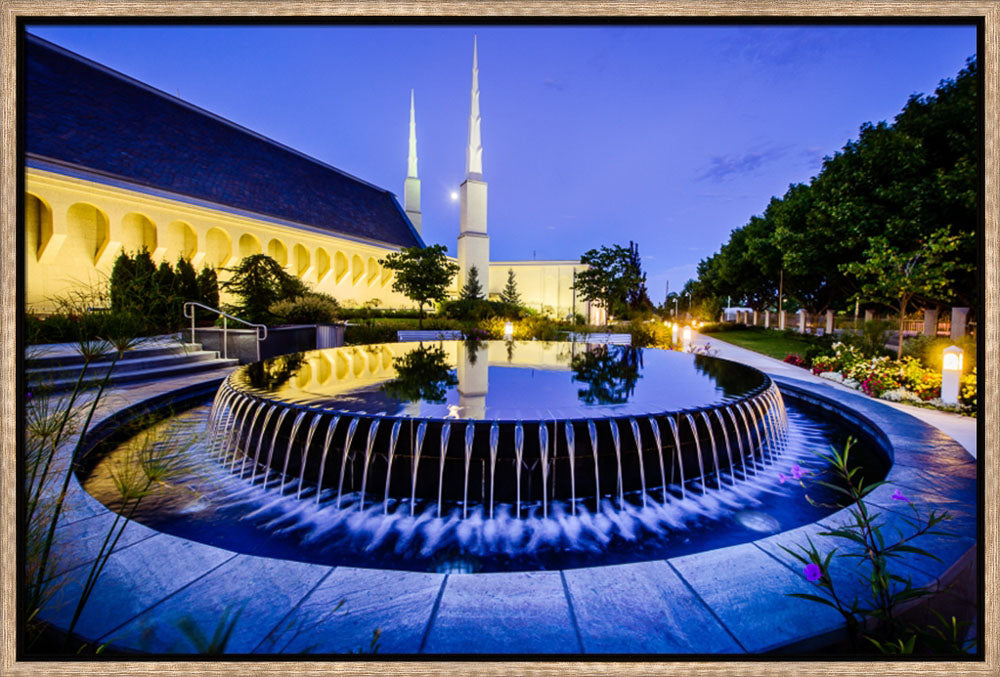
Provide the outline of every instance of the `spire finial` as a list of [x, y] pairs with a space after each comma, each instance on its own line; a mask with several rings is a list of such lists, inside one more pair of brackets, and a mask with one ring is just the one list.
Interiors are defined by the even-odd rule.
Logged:
[[483, 170], [482, 164], [481, 122], [479, 106], [478, 67], [477, 42], [477, 37], [474, 35], [474, 44], [470, 109], [466, 172], [466, 178], [481, 179]]
[[418, 178], [417, 161], [416, 129], [415, 118], [414, 95], [414, 90], [411, 89], [410, 117], [409, 130], [408, 174], [407, 172], [407, 178]]

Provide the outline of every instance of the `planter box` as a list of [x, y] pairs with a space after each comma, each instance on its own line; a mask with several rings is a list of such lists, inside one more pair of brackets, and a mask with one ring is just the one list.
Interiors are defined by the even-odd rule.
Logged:
[[[268, 337], [261, 342], [258, 357], [257, 329], [239, 329], [229, 328], [226, 334], [226, 345], [223, 351], [223, 330], [217, 327], [195, 328], [195, 342], [201, 343], [205, 350], [215, 350], [232, 358], [237, 358], [241, 365], [270, 357], [320, 348], [343, 346], [344, 332], [344, 324], [323, 324], [321, 325], [295, 325], [268, 327]], [[191, 341], [190, 328], [182, 332], [185, 341]]]

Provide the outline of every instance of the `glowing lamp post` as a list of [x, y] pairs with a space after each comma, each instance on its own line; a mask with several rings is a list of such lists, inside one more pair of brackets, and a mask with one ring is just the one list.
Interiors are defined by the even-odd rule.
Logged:
[[963, 361], [963, 351], [955, 345], [944, 349], [943, 356], [941, 397], [942, 401], [947, 404], [957, 404], [958, 400], [960, 377], [961, 377]]
[[506, 340], [511, 340], [513, 333], [513, 323], [509, 321], [504, 324], [504, 336]]
[[679, 327], [677, 323], [671, 323], [671, 341], [672, 345], [676, 345], [678, 342], [678, 337]]

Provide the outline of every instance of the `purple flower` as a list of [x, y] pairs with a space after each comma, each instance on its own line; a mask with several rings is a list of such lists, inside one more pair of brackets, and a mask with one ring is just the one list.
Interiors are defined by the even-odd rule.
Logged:
[[779, 473], [778, 476], [778, 480], [780, 484], [782, 484], [786, 481], [786, 477], [783, 473]]
[[902, 494], [897, 487], [895, 491], [892, 495], [891, 498], [894, 500], [909, 502], [909, 499]]
[[798, 464], [794, 464], [791, 468], [790, 472], [793, 478], [797, 480], [800, 480], [804, 474], [802, 468]]
[[815, 563], [810, 563], [804, 567], [803, 572], [806, 579], [811, 582], [819, 580], [823, 574], [821, 567]]

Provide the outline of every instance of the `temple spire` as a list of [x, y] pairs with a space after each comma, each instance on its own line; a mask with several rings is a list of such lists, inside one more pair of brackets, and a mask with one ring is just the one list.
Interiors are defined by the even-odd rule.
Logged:
[[411, 88], [409, 131], [408, 171], [404, 184], [404, 210], [418, 234], [422, 234], [422, 216], [420, 204], [420, 181], [418, 177], [417, 162], [416, 136], [414, 92]]
[[417, 178], [418, 174], [417, 165], [418, 161], [417, 156], [416, 133], [414, 97], [414, 92], [412, 88], [411, 91], [409, 134], [408, 172], [407, 178]]
[[470, 110], [466, 170], [466, 178], [481, 179], [483, 171], [482, 164], [481, 122], [479, 100], [477, 42], [474, 36], [474, 46]]

